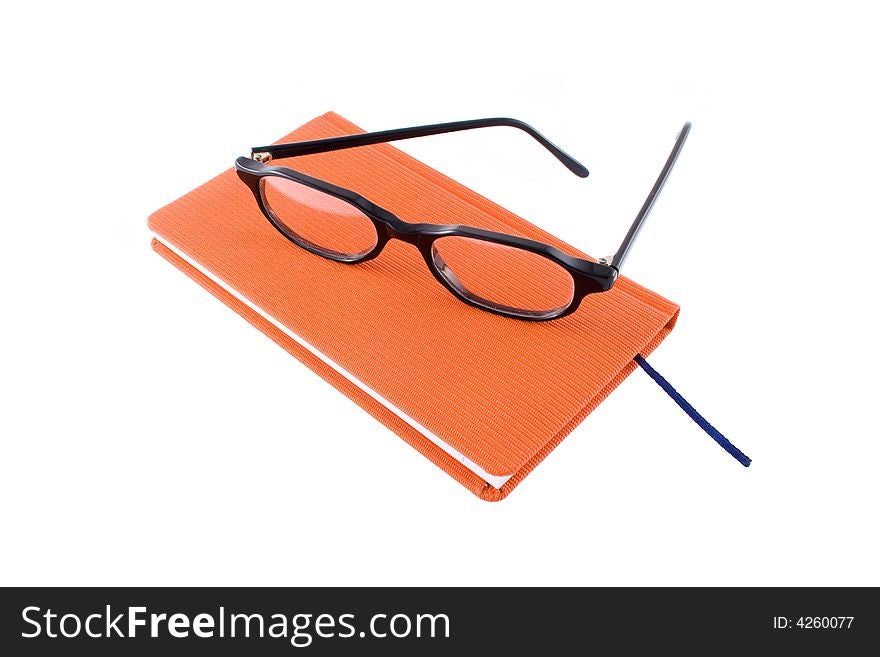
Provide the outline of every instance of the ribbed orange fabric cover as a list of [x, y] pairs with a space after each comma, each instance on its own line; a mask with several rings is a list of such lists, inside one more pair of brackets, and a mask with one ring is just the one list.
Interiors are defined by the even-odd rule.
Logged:
[[[177, 248], [492, 475], [514, 475], [501, 489], [495, 489], [375, 400], [155, 240], [152, 247], [483, 499], [501, 500], [635, 368], [634, 355], [650, 353], [675, 325], [678, 306], [621, 276], [610, 292], [588, 296], [575, 314], [559, 320], [541, 323], [514, 320], [475, 309], [456, 299], [433, 278], [415, 247], [392, 240], [378, 258], [364, 264], [344, 265], [316, 256], [287, 241], [265, 220], [249, 191], [231, 169], [151, 215], [148, 226], [162, 240]], [[585, 254], [387, 144], [283, 160], [279, 163], [356, 191], [407, 221], [471, 225], [541, 240], [579, 257]], [[327, 113], [298, 129], [280, 141], [307, 140], [362, 131], [335, 113]]]

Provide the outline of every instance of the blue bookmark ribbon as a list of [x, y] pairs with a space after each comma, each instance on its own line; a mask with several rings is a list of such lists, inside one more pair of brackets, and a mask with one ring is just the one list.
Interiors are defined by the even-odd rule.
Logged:
[[726, 451], [745, 467], [749, 467], [752, 460], [741, 451], [707, 421], [680, 393], [641, 356], [637, 354], [635, 358], [636, 363], [673, 399], [682, 410]]

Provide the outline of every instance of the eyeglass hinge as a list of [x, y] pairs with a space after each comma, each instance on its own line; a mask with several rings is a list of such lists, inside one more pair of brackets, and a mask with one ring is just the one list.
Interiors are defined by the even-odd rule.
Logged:
[[613, 256], [609, 256], [605, 257], [602, 257], [598, 258], [598, 263], [603, 265], [610, 266], [613, 260]]
[[252, 152], [251, 158], [261, 163], [265, 164], [271, 161], [272, 157], [270, 153], [266, 152]]

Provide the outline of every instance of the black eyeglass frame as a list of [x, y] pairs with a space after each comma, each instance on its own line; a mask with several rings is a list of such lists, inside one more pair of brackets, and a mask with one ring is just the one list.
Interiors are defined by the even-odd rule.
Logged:
[[[618, 276], [620, 268], [667, 178], [689, 133], [690, 123], [685, 124], [660, 175], [616, 254], [597, 262], [569, 255], [551, 245], [526, 238], [464, 225], [407, 222], [355, 192], [284, 166], [266, 164], [272, 159], [300, 156], [430, 135], [494, 126], [506, 126], [518, 128], [530, 134], [577, 176], [588, 177], [587, 169], [527, 124], [514, 119], [493, 118], [431, 125], [253, 148], [251, 157], [238, 157], [234, 165], [238, 176], [251, 190], [264, 216], [288, 240], [317, 255], [346, 264], [362, 263], [377, 257], [390, 240], [398, 239], [417, 247], [435, 279], [461, 301], [486, 311], [517, 319], [540, 321], [558, 319], [574, 313], [587, 295], [610, 290]], [[567, 306], [545, 311], [531, 311], [498, 304], [469, 292], [445, 265], [433, 245], [436, 240], [452, 236], [481, 240], [527, 251], [545, 257], [564, 269], [573, 279], [572, 299]], [[352, 256], [323, 248], [298, 235], [276, 217], [263, 193], [261, 181], [270, 175], [284, 178], [330, 195], [354, 206], [371, 220], [378, 239], [372, 249]]]

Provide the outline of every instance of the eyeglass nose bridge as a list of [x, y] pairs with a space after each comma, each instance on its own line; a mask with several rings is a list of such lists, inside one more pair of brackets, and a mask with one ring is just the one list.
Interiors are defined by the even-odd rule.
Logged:
[[419, 247], [422, 233], [422, 226], [418, 224], [412, 224], [398, 220], [396, 221], [383, 221], [382, 223], [388, 239], [396, 239]]

